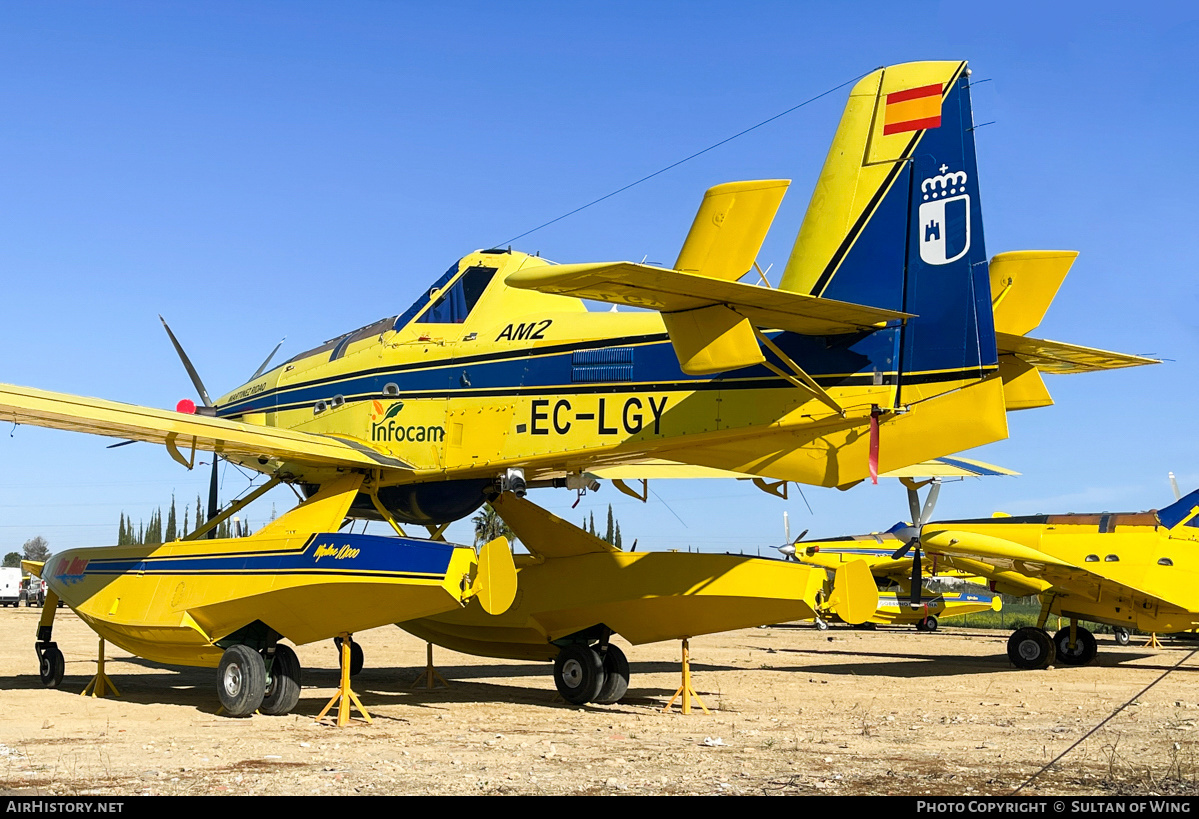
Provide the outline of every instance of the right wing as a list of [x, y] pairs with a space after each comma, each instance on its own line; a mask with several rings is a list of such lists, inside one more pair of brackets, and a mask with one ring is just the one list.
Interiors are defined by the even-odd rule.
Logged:
[[351, 438], [339, 438], [214, 418], [10, 385], [0, 385], [0, 421], [121, 438], [164, 445], [175, 459], [188, 466], [182, 451], [202, 450], [249, 461], [262, 458], [304, 466], [323, 468], [340, 467], [411, 469], [411, 465], [377, 451], [366, 444]]

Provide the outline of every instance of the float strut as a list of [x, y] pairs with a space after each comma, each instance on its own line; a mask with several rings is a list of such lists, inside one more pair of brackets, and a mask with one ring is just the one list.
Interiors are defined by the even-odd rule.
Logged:
[[681, 685], [669, 702], [662, 710], [665, 712], [671, 709], [676, 699], [681, 699], [681, 713], [688, 716], [691, 712], [691, 703], [692, 697], [706, 714], [711, 714], [691, 685], [691, 680], [689, 660], [689, 638], [683, 638], [682, 643], [682, 681]]
[[371, 717], [350, 686], [351, 642], [353, 637], [347, 632], [343, 632], [339, 635], [341, 639], [340, 676], [340, 684], [337, 692], [316, 717], [316, 722], [324, 722], [326, 714], [337, 704], [337, 711], [336, 723], [337, 727], [343, 727], [351, 721], [351, 707], [356, 706], [367, 724], [374, 722]]
[[427, 641], [427, 661], [426, 668], [413, 682], [409, 687], [414, 689], [419, 687], [423, 684], [424, 688], [428, 690], [435, 689], [439, 685], [448, 689], [450, 685], [436, 670], [433, 663], [433, 644]]
[[105, 640], [102, 636], [99, 640], [98, 655], [98, 666], [97, 673], [82, 691], [80, 696], [106, 697], [106, 686], [114, 696], [121, 697], [120, 692], [105, 672]]

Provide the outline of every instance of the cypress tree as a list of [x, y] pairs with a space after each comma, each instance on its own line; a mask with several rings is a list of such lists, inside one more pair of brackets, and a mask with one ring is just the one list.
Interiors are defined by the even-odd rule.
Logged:
[[603, 540], [610, 544], [614, 544], [614, 518], [611, 504], [608, 505], [607, 525], [606, 532]]
[[168, 543], [175, 541], [178, 537], [175, 498], [173, 493], [167, 521], [163, 542]]

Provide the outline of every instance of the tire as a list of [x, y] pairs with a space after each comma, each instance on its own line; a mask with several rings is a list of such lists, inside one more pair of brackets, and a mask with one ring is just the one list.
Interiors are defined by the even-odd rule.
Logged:
[[1055, 658], [1055, 644], [1046, 631], [1033, 627], [1024, 627], [1015, 631], [1008, 640], [1007, 649], [1009, 659], [1018, 669], [1044, 669], [1053, 663]]
[[929, 632], [935, 632], [939, 625], [938, 619], [933, 615], [928, 615], [923, 621], [924, 626], [923, 630]]
[[1122, 646], [1126, 646], [1130, 644], [1131, 637], [1130, 630], [1118, 626], [1113, 628], [1113, 633], [1115, 644]]
[[291, 712], [298, 704], [301, 687], [301, 665], [295, 652], [288, 645], [278, 644], [276, 648], [271, 670], [260, 709], [262, 713], [270, 715], [284, 715]]
[[65, 659], [62, 653], [55, 645], [51, 645], [42, 652], [39, 662], [39, 676], [43, 685], [48, 688], [55, 689], [60, 686], [65, 672]]
[[[358, 676], [364, 667], [364, 653], [361, 645], [355, 642], [351, 638], [350, 649], [350, 677]], [[339, 669], [340, 667], [340, 655], [342, 641], [341, 637], [334, 637], [334, 643], [338, 652]]]
[[588, 646], [575, 644], [565, 647], [559, 653], [554, 663], [554, 679], [557, 690], [567, 702], [579, 705], [595, 700], [603, 686], [605, 681], [603, 662], [599, 654]]
[[1057, 659], [1068, 665], [1084, 665], [1092, 661], [1097, 653], [1097, 640], [1089, 630], [1081, 627], [1077, 627], [1075, 646], [1072, 652], [1069, 647], [1070, 637], [1070, 628], [1066, 627], [1058, 631], [1053, 638]]
[[613, 704], [619, 701], [627, 692], [630, 674], [628, 661], [623, 651], [616, 646], [609, 644], [602, 656], [602, 665], [604, 676], [604, 680], [599, 692], [592, 701], [598, 704]]
[[815, 621], [815, 626], [817, 630], [824, 631], [828, 630], [829, 627], [828, 622], [822, 619], [818, 618]]
[[238, 644], [226, 649], [221, 658], [218, 668], [218, 696], [227, 716], [242, 717], [252, 715], [263, 703], [266, 687], [266, 672], [264, 660], [260, 654], [247, 646]]

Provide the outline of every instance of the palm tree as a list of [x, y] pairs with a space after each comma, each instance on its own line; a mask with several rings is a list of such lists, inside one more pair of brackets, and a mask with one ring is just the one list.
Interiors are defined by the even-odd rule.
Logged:
[[511, 529], [489, 503], [485, 503], [478, 513], [472, 518], [475, 528], [475, 546], [488, 542], [498, 537], [503, 536], [507, 537], [511, 544], [516, 539]]

